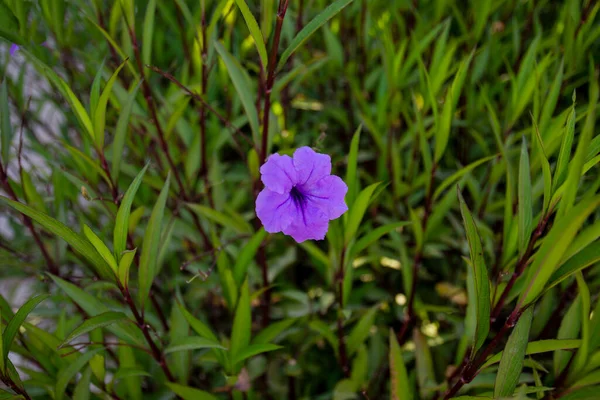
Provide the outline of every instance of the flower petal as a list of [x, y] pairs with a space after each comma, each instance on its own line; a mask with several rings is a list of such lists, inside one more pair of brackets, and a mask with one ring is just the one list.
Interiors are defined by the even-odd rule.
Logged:
[[305, 187], [310, 185], [322, 178], [331, 174], [331, 159], [329, 155], [317, 153], [309, 147], [301, 147], [296, 150], [293, 156], [293, 162], [295, 169], [297, 172], [297, 179], [298, 185]]
[[20, 46], [16, 44], [12, 43], [14, 44], [11, 44], [9, 52], [10, 56], [12, 56], [19, 50]]
[[277, 193], [265, 187], [258, 195], [256, 201], [256, 213], [267, 232], [272, 233], [281, 232], [291, 224], [292, 220], [300, 218], [295, 205], [289, 194], [283, 194]]
[[283, 231], [286, 235], [290, 235], [296, 242], [300, 243], [306, 240], [323, 240], [328, 230], [329, 218], [323, 211], [309, 203], [305, 203], [305, 206], [296, 205], [298, 208], [298, 217], [294, 218], [289, 226], [286, 227]]
[[282, 156], [278, 154], [272, 154], [260, 168], [261, 179], [265, 186], [272, 191], [281, 194], [288, 193], [297, 181], [297, 175], [293, 163], [292, 158], [286, 155]]
[[319, 180], [303, 192], [307, 200], [307, 201], [327, 214], [329, 219], [332, 220], [338, 218], [345, 213], [348, 209], [344, 199], [347, 192], [348, 188], [344, 181], [336, 175], [329, 175]]

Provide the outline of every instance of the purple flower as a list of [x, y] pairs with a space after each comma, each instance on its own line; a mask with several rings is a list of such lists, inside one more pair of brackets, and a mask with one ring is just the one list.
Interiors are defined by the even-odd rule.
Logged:
[[9, 53], [11, 57], [12, 56], [19, 50], [20, 46], [16, 44], [13, 43], [10, 47]]
[[295, 151], [293, 158], [276, 154], [271, 155], [260, 169], [261, 179], [265, 186], [256, 199], [256, 212], [266, 231], [272, 233], [281, 232], [290, 236], [299, 243], [310, 239], [323, 240], [327, 232], [329, 221], [339, 217], [348, 210], [344, 200], [348, 188], [341, 178], [331, 174], [331, 160], [329, 155], [316, 153], [310, 147], [301, 147]]

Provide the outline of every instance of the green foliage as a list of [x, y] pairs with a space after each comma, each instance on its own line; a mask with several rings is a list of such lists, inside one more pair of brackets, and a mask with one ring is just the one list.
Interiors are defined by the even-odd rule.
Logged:
[[[0, 399], [279, 399], [489, 399], [596, 398], [600, 385], [600, 152], [599, 117], [600, 3], [593, 1], [534, 1], [204, 0], [198, 1], [0, 0], [0, 388]], [[259, 167], [271, 153], [290, 154], [303, 145], [332, 157], [332, 173], [347, 182], [346, 214], [330, 222], [325, 240], [297, 243], [282, 233], [268, 233], [256, 216], [255, 198], [263, 188]], [[10, 56], [12, 43], [21, 47]]]

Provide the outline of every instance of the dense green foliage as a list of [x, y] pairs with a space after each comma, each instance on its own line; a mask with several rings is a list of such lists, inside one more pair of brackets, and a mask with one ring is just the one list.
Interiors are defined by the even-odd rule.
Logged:
[[[600, 389], [600, 240], [600, 136], [597, 132], [600, 48], [600, 3], [593, 0], [332, 0], [0, 0], [0, 363], [1, 399], [351, 399], [532, 398], [594, 399]], [[266, 233], [254, 214], [255, 197], [262, 188], [259, 167], [270, 153], [290, 154], [303, 145], [332, 156], [333, 172], [346, 180], [348, 213], [331, 222], [326, 240], [297, 243], [286, 235]], [[11, 43], [21, 47], [10, 55]]]

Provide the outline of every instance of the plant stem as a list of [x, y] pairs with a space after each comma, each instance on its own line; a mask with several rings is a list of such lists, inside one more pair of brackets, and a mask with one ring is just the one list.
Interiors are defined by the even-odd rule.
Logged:
[[494, 323], [498, 317], [506, 301], [510, 291], [518, 278], [522, 275], [526, 267], [533, 252], [536, 243], [543, 233], [547, 224], [550, 212], [547, 215], [542, 217], [531, 237], [527, 247], [521, 258], [519, 259], [512, 275], [506, 286], [501, 294], [499, 299], [491, 314], [490, 322]]
[[[444, 399], [449, 399], [456, 395], [461, 388], [466, 384], [472, 381], [478, 373], [478, 368], [482, 365], [495, 349], [499, 343], [506, 334], [509, 331], [514, 327], [524, 310], [519, 308], [515, 308], [499, 331], [474, 361], [469, 363], [465, 366], [460, 379], [444, 394]], [[462, 365], [459, 369], [463, 369]]]

